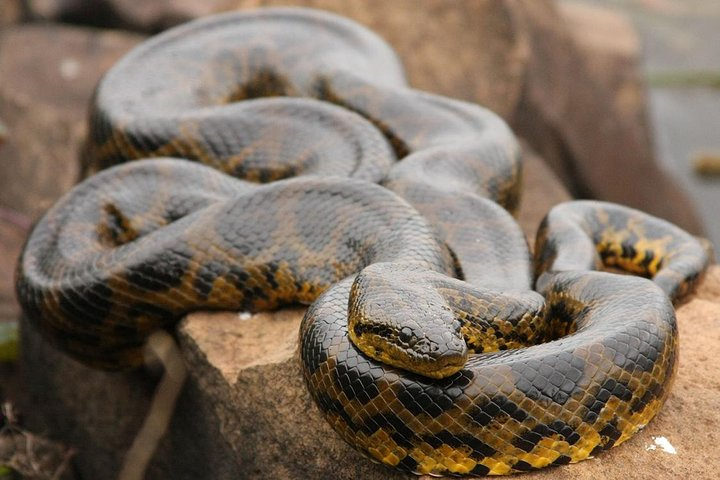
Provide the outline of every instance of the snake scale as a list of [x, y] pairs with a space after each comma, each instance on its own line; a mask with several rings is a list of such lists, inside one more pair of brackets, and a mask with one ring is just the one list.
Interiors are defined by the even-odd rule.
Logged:
[[677, 363], [678, 345], [673, 302], [693, 288], [711, 257], [698, 240], [669, 223], [630, 208], [594, 201], [569, 202], [555, 207], [540, 225], [533, 256], [512, 215], [519, 203], [521, 167], [518, 143], [504, 122], [485, 108], [408, 88], [395, 54], [379, 37], [353, 22], [328, 13], [303, 9], [268, 9], [209, 17], [169, 30], [139, 46], [108, 71], [95, 92], [84, 162], [87, 172], [101, 171], [79, 184], [46, 213], [30, 234], [18, 266], [17, 294], [33, 325], [57, 346], [87, 364], [110, 369], [132, 368], [143, 363], [142, 346], [148, 335], [196, 309], [270, 310], [294, 303], [309, 304], [300, 332], [300, 357], [309, 391], [331, 425], [345, 440], [375, 460], [407, 472], [456, 475], [504, 474], [575, 462], [627, 440], [657, 414], [668, 394]]

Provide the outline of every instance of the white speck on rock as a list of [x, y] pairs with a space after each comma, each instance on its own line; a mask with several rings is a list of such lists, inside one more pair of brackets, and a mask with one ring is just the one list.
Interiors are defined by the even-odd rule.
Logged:
[[238, 314], [238, 318], [241, 320], [249, 320], [252, 316], [253, 315], [249, 312], [241, 312]]
[[654, 443], [653, 445], [646, 445], [646, 451], [656, 450], [659, 449], [667, 453], [675, 455], [677, 451], [667, 439], [666, 437], [660, 436], [656, 437], [652, 436]]
[[77, 78], [80, 72], [80, 63], [76, 59], [70, 58], [62, 58], [59, 69], [61, 77], [65, 80], [73, 80]]

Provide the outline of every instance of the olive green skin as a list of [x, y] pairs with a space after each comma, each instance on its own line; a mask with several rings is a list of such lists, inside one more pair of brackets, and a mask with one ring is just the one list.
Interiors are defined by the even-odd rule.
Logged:
[[[677, 334], [672, 299], [690, 289], [710, 261], [699, 241], [667, 223], [631, 209], [598, 202], [569, 203], [550, 213], [539, 232], [534, 263], [521, 231], [510, 215], [519, 203], [521, 168], [518, 145], [505, 122], [481, 107], [409, 89], [393, 52], [376, 35], [341, 17], [311, 10], [271, 9], [206, 18], [165, 32], [135, 49], [109, 72], [96, 91], [84, 161], [87, 173], [143, 157], [180, 157], [209, 165], [168, 158], [135, 161], [103, 170], [68, 193], [40, 220], [29, 237], [18, 266], [17, 295], [30, 319], [48, 339], [83, 362], [112, 370], [140, 365], [145, 337], [196, 309], [266, 310], [294, 303], [311, 303], [300, 330], [300, 358], [309, 390], [331, 424], [348, 442], [380, 462], [408, 472], [459, 475], [503, 474], [578, 461], [628, 439], [658, 412], [669, 391], [677, 359]], [[591, 271], [604, 262], [656, 280]]]

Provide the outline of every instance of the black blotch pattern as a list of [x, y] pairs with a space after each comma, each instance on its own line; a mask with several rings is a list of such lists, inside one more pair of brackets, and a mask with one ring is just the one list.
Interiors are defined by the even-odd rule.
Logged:
[[334, 371], [334, 383], [347, 395], [349, 400], [355, 399], [364, 404], [377, 396], [380, 392], [371, 373], [362, 369], [358, 368], [357, 355], [345, 351], [338, 355], [338, 362]]
[[403, 420], [393, 413], [383, 412], [375, 415], [367, 419], [361, 427], [362, 431], [370, 435], [381, 429], [389, 432], [392, 439], [400, 446], [404, 448], [412, 448], [417, 440], [416, 436]]
[[618, 438], [621, 436], [621, 432], [617, 429], [617, 419], [614, 419], [599, 431], [599, 433], [602, 438], [601, 444], [605, 450], [613, 447]]
[[526, 471], [530, 471], [534, 469], [530, 464], [526, 462], [521, 460], [512, 465], [512, 468], [516, 470], [525, 472]]
[[179, 286], [182, 282], [182, 277], [187, 273], [192, 256], [192, 252], [185, 251], [180, 247], [160, 252], [153, 257], [152, 261], [148, 261], [129, 266], [125, 276], [128, 282], [137, 287], [144, 290], [155, 291], [160, 291]]
[[193, 286], [196, 292], [198, 292], [202, 298], [207, 299], [212, 290], [214, 281], [218, 278], [226, 274], [228, 270], [226, 266], [219, 262], [213, 261], [206, 261], [201, 264], [196, 273], [196, 276], [193, 281]]
[[571, 457], [565, 455], [561, 455], [554, 461], [553, 461], [551, 465], [559, 466], [560, 465], [566, 465], [570, 463], [571, 459]]
[[162, 307], [162, 306], [145, 302], [137, 302], [130, 306], [127, 311], [127, 316], [130, 318], [137, 318], [141, 316], [144, 316], [157, 319], [168, 323], [177, 319], [183, 312], [174, 312]]
[[98, 325], [103, 324], [103, 319], [109, 314], [112, 308], [112, 290], [105, 284], [100, 282], [96, 282], [91, 284], [79, 287], [73, 290], [66, 290], [64, 295], [59, 296], [59, 306], [62, 312], [68, 317]]
[[339, 400], [332, 398], [323, 392], [315, 392], [317, 403], [323, 412], [336, 414], [341, 417], [343, 421], [347, 424], [350, 429], [357, 430], [357, 426], [353, 421], [350, 415], [345, 410], [342, 404]]
[[[453, 388], [447, 388], [440, 382], [436, 384], [428, 384], [407, 382], [398, 393], [398, 398], [405, 408], [416, 415], [423, 412], [433, 417], [437, 417], [444, 412], [452, 408], [457, 398], [464, 393], [460, 386]], [[442, 380], [445, 382], [452, 379], [465, 378], [457, 374], [456, 375]]]
[[647, 405], [649, 403], [658, 397], [662, 392], [662, 385], [654, 381], [651, 386], [649, 386], [643, 395], [634, 399], [631, 404], [631, 412], [635, 413], [643, 410]]

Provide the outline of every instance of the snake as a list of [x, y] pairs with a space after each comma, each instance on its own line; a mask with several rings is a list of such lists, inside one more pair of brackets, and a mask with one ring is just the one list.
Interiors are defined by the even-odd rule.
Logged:
[[571, 201], [555, 206], [541, 222], [532, 251], [514, 217], [520, 201], [522, 167], [520, 146], [505, 121], [481, 106], [410, 88], [394, 51], [377, 34], [343, 17], [312, 9], [275, 8], [220, 14], [172, 28], [137, 46], [106, 73], [93, 95], [88, 137], [81, 159], [87, 177], [49, 209], [31, 231], [17, 266], [16, 292], [31, 325], [55, 346], [86, 365], [113, 370], [139, 367], [144, 362], [143, 345], [151, 332], [171, 326], [194, 310], [271, 310], [294, 304], [309, 305], [300, 327], [298, 355], [310, 396], [338, 435], [372, 460], [408, 473], [452, 476], [506, 474], [577, 462], [628, 440], [661, 410], [677, 368], [678, 336], [674, 305], [694, 289], [711, 260], [711, 253], [696, 237], [665, 221], [629, 207], [593, 200]]

